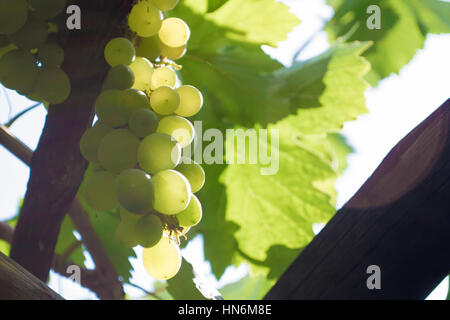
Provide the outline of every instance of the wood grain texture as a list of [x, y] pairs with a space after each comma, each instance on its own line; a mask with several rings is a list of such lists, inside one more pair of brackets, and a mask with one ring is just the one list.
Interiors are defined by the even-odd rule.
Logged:
[[[444, 104], [395, 146], [372, 175], [352, 198], [331, 220], [326, 226], [302, 252], [267, 295], [265, 299], [424, 299], [450, 271], [450, 99]], [[369, 265], [378, 265], [381, 269], [381, 290], [369, 290], [366, 283], [369, 276], [366, 271]]]
[[0, 300], [62, 300], [64, 299], [22, 267], [10, 259], [0, 252]]
[[99, 93], [108, 68], [103, 56], [104, 47], [110, 39], [124, 34], [126, 27], [126, 17], [132, 7], [132, 0], [96, 0], [86, 1], [68, 1], [68, 5], [77, 4], [81, 9], [82, 30], [65, 30], [65, 14], [59, 25], [61, 32], [56, 40], [62, 45], [65, 51], [65, 60], [62, 66], [71, 79], [72, 89], [70, 97], [63, 103], [50, 106], [45, 125], [37, 149], [34, 153], [31, 162], [31, 172], [25, 197], [14, 236], [11, 251], [11, 257], [41, 280], [46, 280], [50, 269], [57, 237], [63, 217], [68, 211], [81, 183], [87, 164], [80, 154], [79, 143], [82, 134], [92, 123], [94, 102]]

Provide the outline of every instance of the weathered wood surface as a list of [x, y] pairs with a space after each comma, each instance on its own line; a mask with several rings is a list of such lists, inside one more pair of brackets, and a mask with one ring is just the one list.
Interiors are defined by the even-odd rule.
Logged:
[[26, 270], [0, 252], [0, 300], [62, 300], [63, 298]]
[[[395, 146], [373, 174], [352, 198], [331, 220], [326, 226], [302, 252], [267, 295], [265, 299], [424, 299], [449, 272], [450, 266], [450, 99]], [[370, 275], [366, 272], [369, 265], [378, 265], [381, 270], [381, 290], [368, 290], [366, 282]]]

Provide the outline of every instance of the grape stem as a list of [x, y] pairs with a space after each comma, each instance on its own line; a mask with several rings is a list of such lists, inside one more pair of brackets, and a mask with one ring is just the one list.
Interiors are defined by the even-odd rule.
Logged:
[[27, 108], [9, 120], [4, 126], [8, 128], [10, 128], [14, 123], [17, 120], [22, 116], [28, 112], [32, 110], [41, 105], [41, 103], [37, 103]]

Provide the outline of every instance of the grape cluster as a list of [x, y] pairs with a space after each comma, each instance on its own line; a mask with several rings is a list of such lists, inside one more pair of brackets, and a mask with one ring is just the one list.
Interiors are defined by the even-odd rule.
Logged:
[[56, 104], [60, 103], [66, 100], [70, 94], [71, 89], [70, 80], [66, 74], [60, 67], [64, 59], [64, 51], [60, 46], [49, 40], [50, 21], [61, 13], [65, 7], [67, 0], [0, 0], [0, 81], [4, 86], [17, 91], [33, 100]]
[[110, 68], [95, 104], [98, 121], [83, 134], [80, 143], [81, 154], [96, 168], [87, 176], [84, 189], [84, 197], [89, 207], [102, 211], [119, 209], [121, 221], [116, 231], [116, 237], [121, 244], [131, 247], [143, 245], [143, 260], [145, 268], [152, 277], [163, 280], [173, 277], [179, 270], [181, 263], [179, 237], [185, 235], [191, 227], [197, 225], [202, 217], [202, 208], [199, 200], [194, 194], [202, 188], [205, 178], [202, 167], [190, 159], [182, 156], [182, 149], [192, 143], [195, 133], [192, 123], [186, 118], [195, 115], [202, 108], [203, 98], [199, 90], [189, 85], [181, 85], [175, 69], [180, 67], [172, 60], [179, 58], [181, 54], [166, 55], [162, 52], [176, 52], [185, 51], [190, 32], [186, 23], [176, 18], [164, 18], [164, 11], [174, 8], [178, 0], [141, 0], [134, 5], [128, 17], [128, 24], [133, 33], [129, 38], [121, 37], [110, 40], [105, 47], [104, 56]]

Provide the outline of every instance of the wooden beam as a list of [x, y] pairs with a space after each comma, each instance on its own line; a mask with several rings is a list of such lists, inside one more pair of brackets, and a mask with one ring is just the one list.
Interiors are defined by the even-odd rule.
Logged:
[[[450, 271], [450, 100], [447, 101], [395, 146], [372, 175], [352, 198], [331, 220], [326, 226], [302, 252], [267, 295], [265, 299], [424, 299]], [[381, 289], [368, 290], [367, 281], [371, 274], [367, 274], [367, 268], [372, 265], [380, 266]]]
[[63, 298], [44, 284], [44, 283], [13, 261], [0, 252], [0, 300], [63, 300]]

